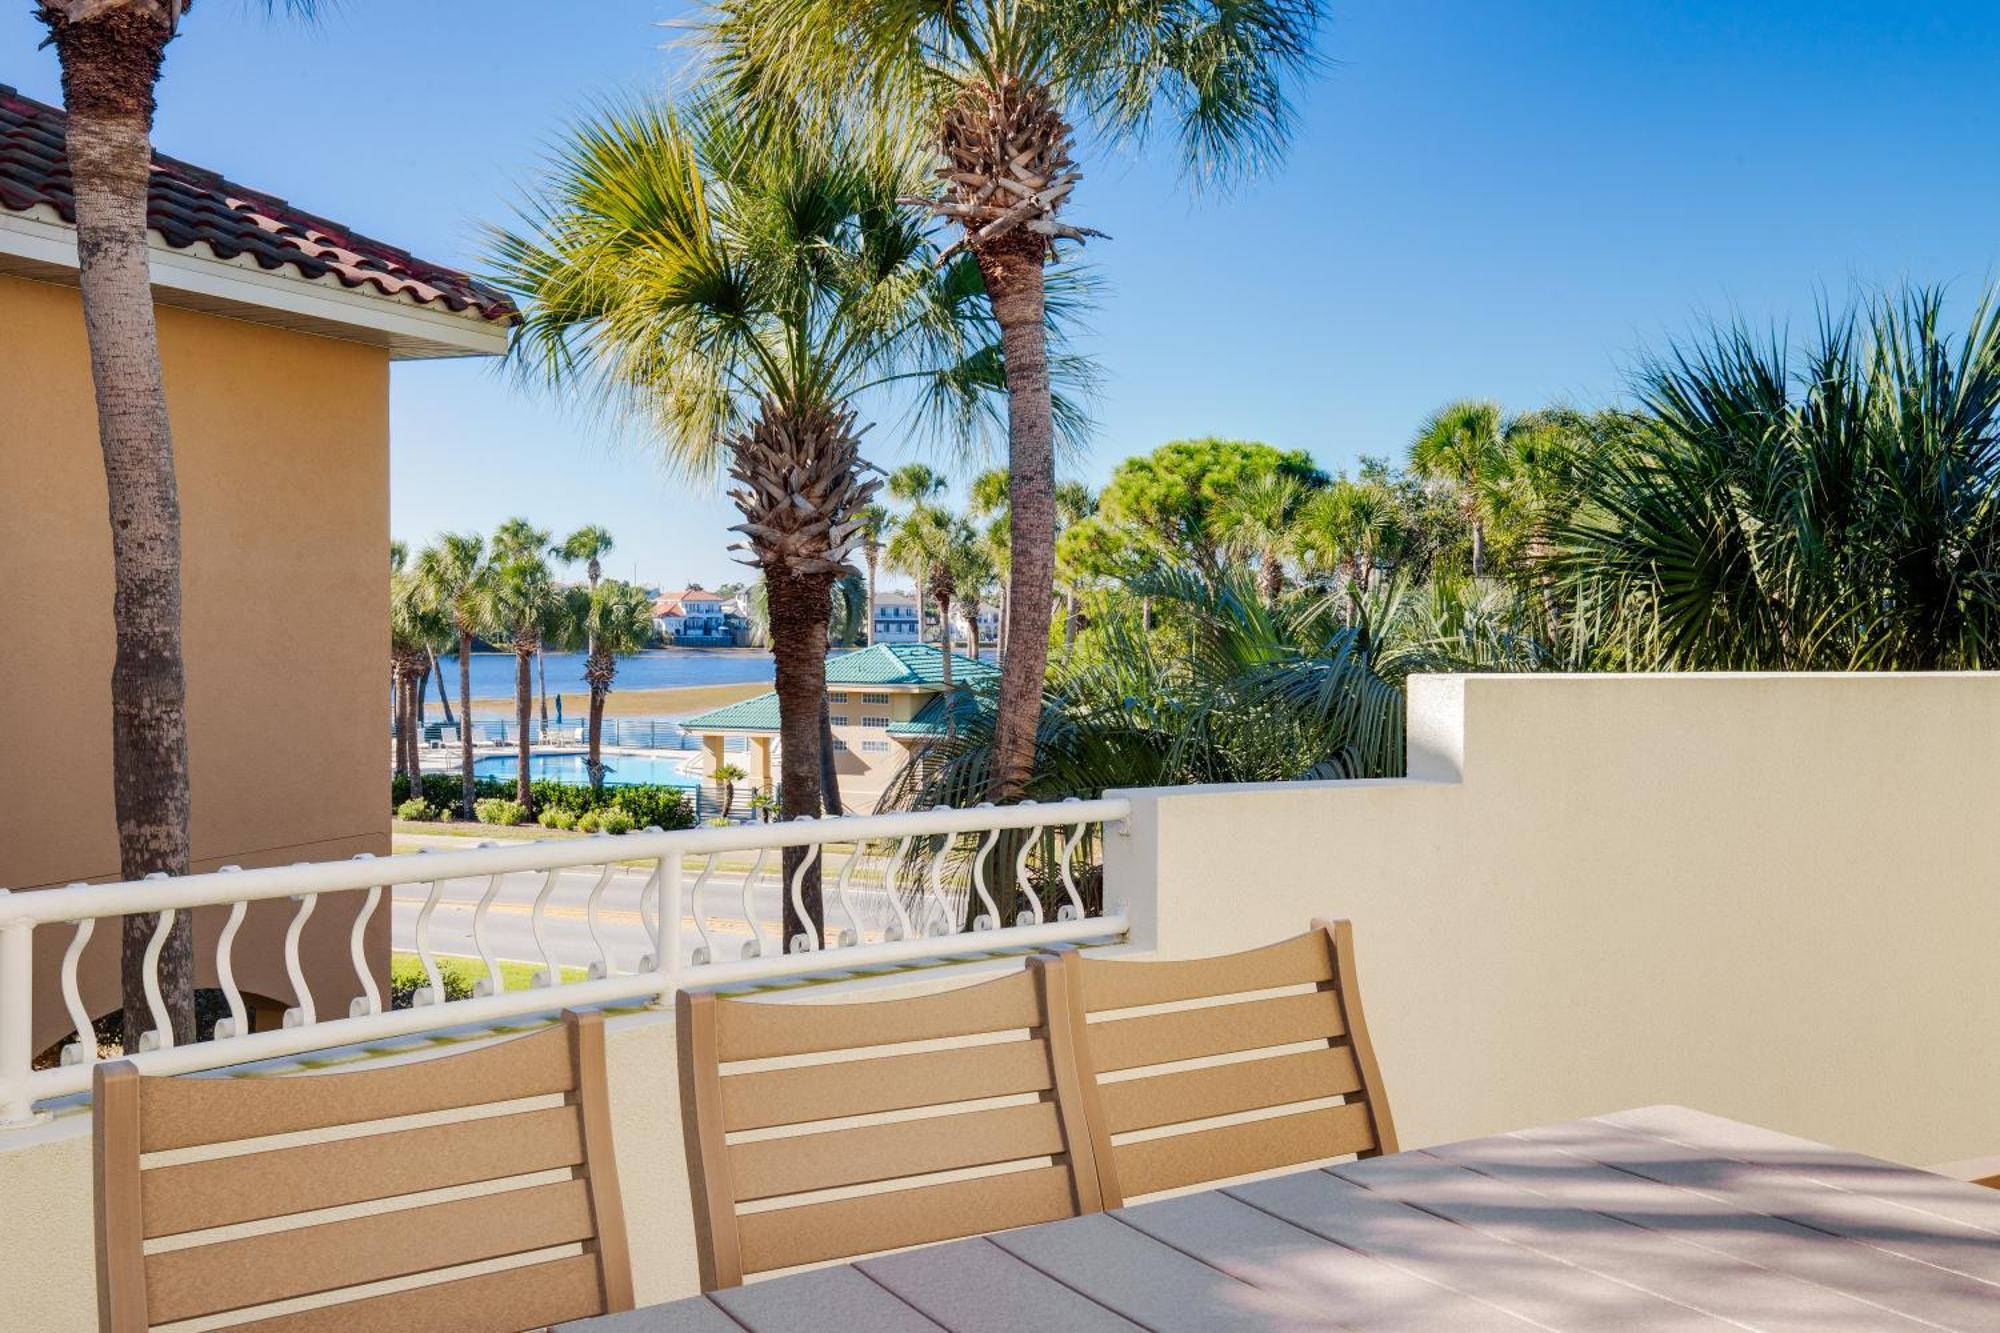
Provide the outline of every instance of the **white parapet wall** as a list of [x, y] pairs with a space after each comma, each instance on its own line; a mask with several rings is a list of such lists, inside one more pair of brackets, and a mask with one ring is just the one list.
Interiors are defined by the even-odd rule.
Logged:
[[1408, 780], [1133, 791], [1129, 835], [1107, 839], [1107, 882], [1128, 911], [1134, 946], [1177, 958], [1245, 947], [1297, 930], [1315, 915], [1353, 919], [1365, 1005], [1405, 1147], [1653, 1103], [1676, 1102], [1917, 1165], [2000, 1156], [2000, 983], [2000, 675], [1710, 675], [1692, 676], [1423, 677], [1411, 681]]

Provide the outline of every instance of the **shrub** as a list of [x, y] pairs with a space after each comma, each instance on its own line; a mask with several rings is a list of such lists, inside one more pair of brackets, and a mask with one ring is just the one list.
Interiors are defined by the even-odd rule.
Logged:
[[599, 811], [593, 809], [585, 812], [576, 822], [576, 827], [578, 831], [588, 834], [594, 834], [602, 830], [602, 819]]
[[437, 819], [439, 812], [426, 800], [420, 796], [405, 800], [396, 807], [395, 814], [398, 819], [409, 821], [429, 821]]
[[601, 830], [607, 834], [621, 835], [631, 832], [636, 826], [634, 819], [622, 806], [614, 804], [597, 812]]
[[518, 801], [504, 798], [490, 797], [476, 802], [475, 809], [479, 822], [497, 825], [512, 826], [522, 824], [526, 818], [526, 810]]
[[[456, 812], [460, 807], [462, 797], [460, 776], [456, 771], [424, 773], [420, 792], [414, 793], [440, 812]], [[515, 793], [515, 784], [510, 780], [487, 778], [475, 778], [475, 798], [511, 798]], [[408, 774], [392, 774], [391, 789], [391, 804], [393, 809], [414, 798]]]
[[637, 828], [656, 827], [666, 830], [693, 828], [696, 822], [692, 803], [683, 789], [667, 786], [648, 785], [620, 787], [611, 790], [610, 801], [628, 814]]
[[[413, 956], [398, 956], [392, 962], [390, 985], [392, 1009], [413, 1008], [416, 991], [430, 984], [419, 959]], [[439, 960], [439, 968], [446, 1001], [472, 998], [473, 985], [470, 973], [450, 960]]]
[[538, 817], [539, 824], [546, 828], [558, 830], [570, 830], [576, 827], [578, 816], [569, 810], [558, 807], [550, 806], [542, 809]]

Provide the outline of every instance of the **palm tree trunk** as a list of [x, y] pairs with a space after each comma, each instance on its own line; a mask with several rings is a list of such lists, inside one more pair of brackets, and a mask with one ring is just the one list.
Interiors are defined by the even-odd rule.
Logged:
[[535, 658], [540, 687], [540, 723], [546, 741], [546, 734], [549, 723], [548, 696], [546, 677], [545, 655], [539, 646], [535, 654]]
[[408, 722], [405, 728], [407, 762], [413, 795], [421, 794], [422, 782], [421, 756], [422, 752], [422, 673], [417, 670], [408, 670], [402, 696], [407, 700]]
[[820, 737], [821, 803], [827, 815], [837, 817], [844, 813], [839, 787], [836, 751], [831, 730], [829, 705], [826, 690], [820, 691], [819, 725]]
[[1263, 556], [1259, 573], [1259, 592], [1266, 606], [1275, 606], [1283, 590], [1284, 576], [1282, 563], [1274, 551], [1266, 551]]
[[1483, 521], [1475, 515], [1471, 518], [1472, 560], [1472, 573], [1475, 578], [1483, 575], [1485, 560], [1485, 534]]
[[[190, 812], [181, 623], [180, 514], [148, 264], [146, 216], [154, 87], [170, 30], [162, 17], [125, 6], [72, 23], [62, 9], [39, 7], [59, 54], [68, 120], [66, 150], [73, 186], [82, 302], [106, 480], [113, 557], [115, 654], [111, 680], [113, 784], [122, 878], [188, 873]], [[194, 1038], [192, 913], [179, 913], [157, 960], [158, 984], [176, 1044]], [[128, 916], [122, 926], [121, 969], [126, 1049], [137, 1052], [140, 1034], [154, 1026], [143, 986], [144, 956], [158, 921]]]
[[533, 716], [533, 684], [532, 669], [533, 649], [524, 649], [517, 645], [516, 715], [517, 729], [517, 801], [532, 814], [532, 794], [530, 776], [530, 728]]
[[[1065, 589], [1064, 643], [1066, 648], [1074, 645], [1077, 631], [1077, 597], [1075, 588], [1073, 584]], [[1003, 609], [1003, 627], [1005, 622]]]
[[871, 544], [865, 550], [865, 560], [867, 572], [867, 621], [865, 629], [865, 642], [872, 646], [877, 642], [877, 580], [878, 550]]
[[[780, 814], [786, 820], [819, 815], [821, 806], [820, 721], [825, 699], [825, 667], [828, 642], [828, 607], [833, 579], [831, 575], [795, 575], [782, 568], [766, 568], [767, 601], [780, 717]], [[782, 886], [785, 949], [790, 950], [792, 939], [817, 930], [824, 919], [817, 857], [801, 881], [800, 896], [806, 910], [803, 920], [793, 902], [790, 885], [806, 855], [806, 848], [787, 848], [784, 854]]]
[[587, 770], [592, 791], [601, 791], [603, 783], [603, 768], [601, 760], [602, 725], [608, 686], [600, 686], [593, 682], [590, 692], [588, 732], [588, 749]]
[[952, 638], [953, 634], [950, 615], [951, 598], [940, 596], [938, 600], [939, 604], [941, 667], [943, 689], [948, 691], [953, 688]]
[[475, 818], [475, 793], [473, 725], [470, 685], [470, 660], [473, 637], [469, 630], [461, 629], [458, 638], [458, 664], [460, 703], [460, 758], [462, 802], [462, 817], [468, 820]]
[[1053, 598], [1055, 514], [1052, 410], [1045, 328], [1044, 241], [1024, 231], [976, 252], [995, 318], [1001, 330], [1009, 405], [1010, 574], [1006, 593], [1010, 632], [1009, 651], [1005, 654], [994, 732], [990, 799], [1002, 802], [1017, 800], [1025, 793], [1035, 761], [1035, 738], [1042, 706]]
[[440, 662], [435, 649], [431, 647], [428, 652], [431, 674], [435, 680], [438, 698], [444, 714], [444, 723], [448, 726], [456, 724], [450, 700], [447, 692]]
[[414, 685], [414, 707], [416, 714], [416, 726], [419, 734], [427, 723], [428, 691], [430, 676], [427, 666], [413, 673]]
[[969, 655], [977, 659], [979, 652], [979, 621], [980, 606], [978, 602], [968, 601], [963, 604], [963, 612], [967, 624], [970, 644]]

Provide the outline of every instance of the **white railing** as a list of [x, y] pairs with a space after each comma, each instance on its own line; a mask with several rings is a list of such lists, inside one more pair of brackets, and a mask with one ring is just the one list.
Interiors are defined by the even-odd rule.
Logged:
[[[659, 831], [349, 860], [0, 894], [0, 1128], [34, 1122], [38, 1103], [87, 1091], [98, 1052], [78, 979], [79, 963], [101, 920], [132, 916], [155, 919], [143, 980], [153, 1022], [132, 1058], [148, 1074], [185, 1073], [585, 1005], [660, 1000], [681, 986], [743, 984], [1123, 936], [1127, 925], [1122, 907], [1091, 914], [1077, 876], [1091, 831], [1118, 827], [1130, 811], [1127, 801], [1106, 799]], [[209, 1040], [177, 1045], [158, 983], [156, 961], [179, 913], [218, 906], [230, 909], [216, 944], [215, 974], [229, 1011]], [[284, 899], [297, 903], [283, 942], [283, 965], [297, 1001], [277, 1029], [251, 1033], [246, 999], [236, 980], [235, 938], [251, 903]], [[410, 934], [427, 982], [408, 1009], [393, 1008], [382, 993], [363, 943], [368, 926], [398, 885], [421, 886]], [[349, 931], [352, 977], [341, 1012], [315, 993], [300, 959], [300, 942], [320, 895], [366, 893]], [[72, 929], [60, 968], [60, 997], [76, 1033], [54, 1068], [34, 1069], [34, 932], [66, 926]], [[502, 954], [530, 952], [495, 940], [494, 913], [510, 874], [543, 874], [528, 910], [533, 959], [541, 967], [526, 990], [504, 989]], [[596, 870], [595, 880], [581, 892], [588, 946], [556, 943], [551, 905], [565, 874]], [[615, 880], [641, 876], [636, 912], [643, 952], [616, 949], [604, 899]], [[824, 931], [798, 935], [787, 953], [781, 945], [784, 897], [803, 918], [803, 881], [814, 862], [821, 864]], [[439, 947], [437, 913], [448, 904], [460, 915], [470, 900], [447, 895], [450, 883], [485, 881], [471, 911], [469, 950]], [[447, 999], [440, 956], [476, 956], [482, 974], [470, 998]], [[1004, 923], [995, 884], [1038, 885], [1018, 895], [1014, 921]], [[788, 884], [767, 873], [794, 846], [808, 849]], [[1001, 837], [1020, 830], [1011, 879], [994, 862]], [[564, 962], [586, 968], [581, 980], [564, 981]], [[974, 930], [961, 926], [974, 901]]]

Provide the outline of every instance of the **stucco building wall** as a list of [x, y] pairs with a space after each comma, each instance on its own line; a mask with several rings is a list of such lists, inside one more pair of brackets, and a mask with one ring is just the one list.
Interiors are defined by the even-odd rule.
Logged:
[[[158, 321], [182, 508], [184, 625], [195, 868], [256, 866], [388, 852], [387, 739], [388, 350], [164, 306]], [[0, 491], [9, 509], [0, 526], [0, 824], [0, 886], [23, 889], [118, 876], [111, 770], [112, 581], [109, 518], [79, 295], [74, 288], [0, 275]], [[238, 979], [247, 989], [286, 1003], [294, 998], [272, 947], [290, 914], [290, 904], [262, 904], [251, 913], [239, 941]], [[341, 977], [318, 1002], [342, 1007], [355, 987], [345, 951], [355, 903], [320, 902], [303, 940], [310, 976]], [[116, 930], [104, 930], [85, 954], [86, 1001], [99, 1013], [115, 1007]], [[387, 911], [372, 919], [371, 953], [386, 963]], [[64, 942], [41, 931], [37, 964], [52, 967]], [[36, 1006], [66, 1032], [59, 1003]]]

